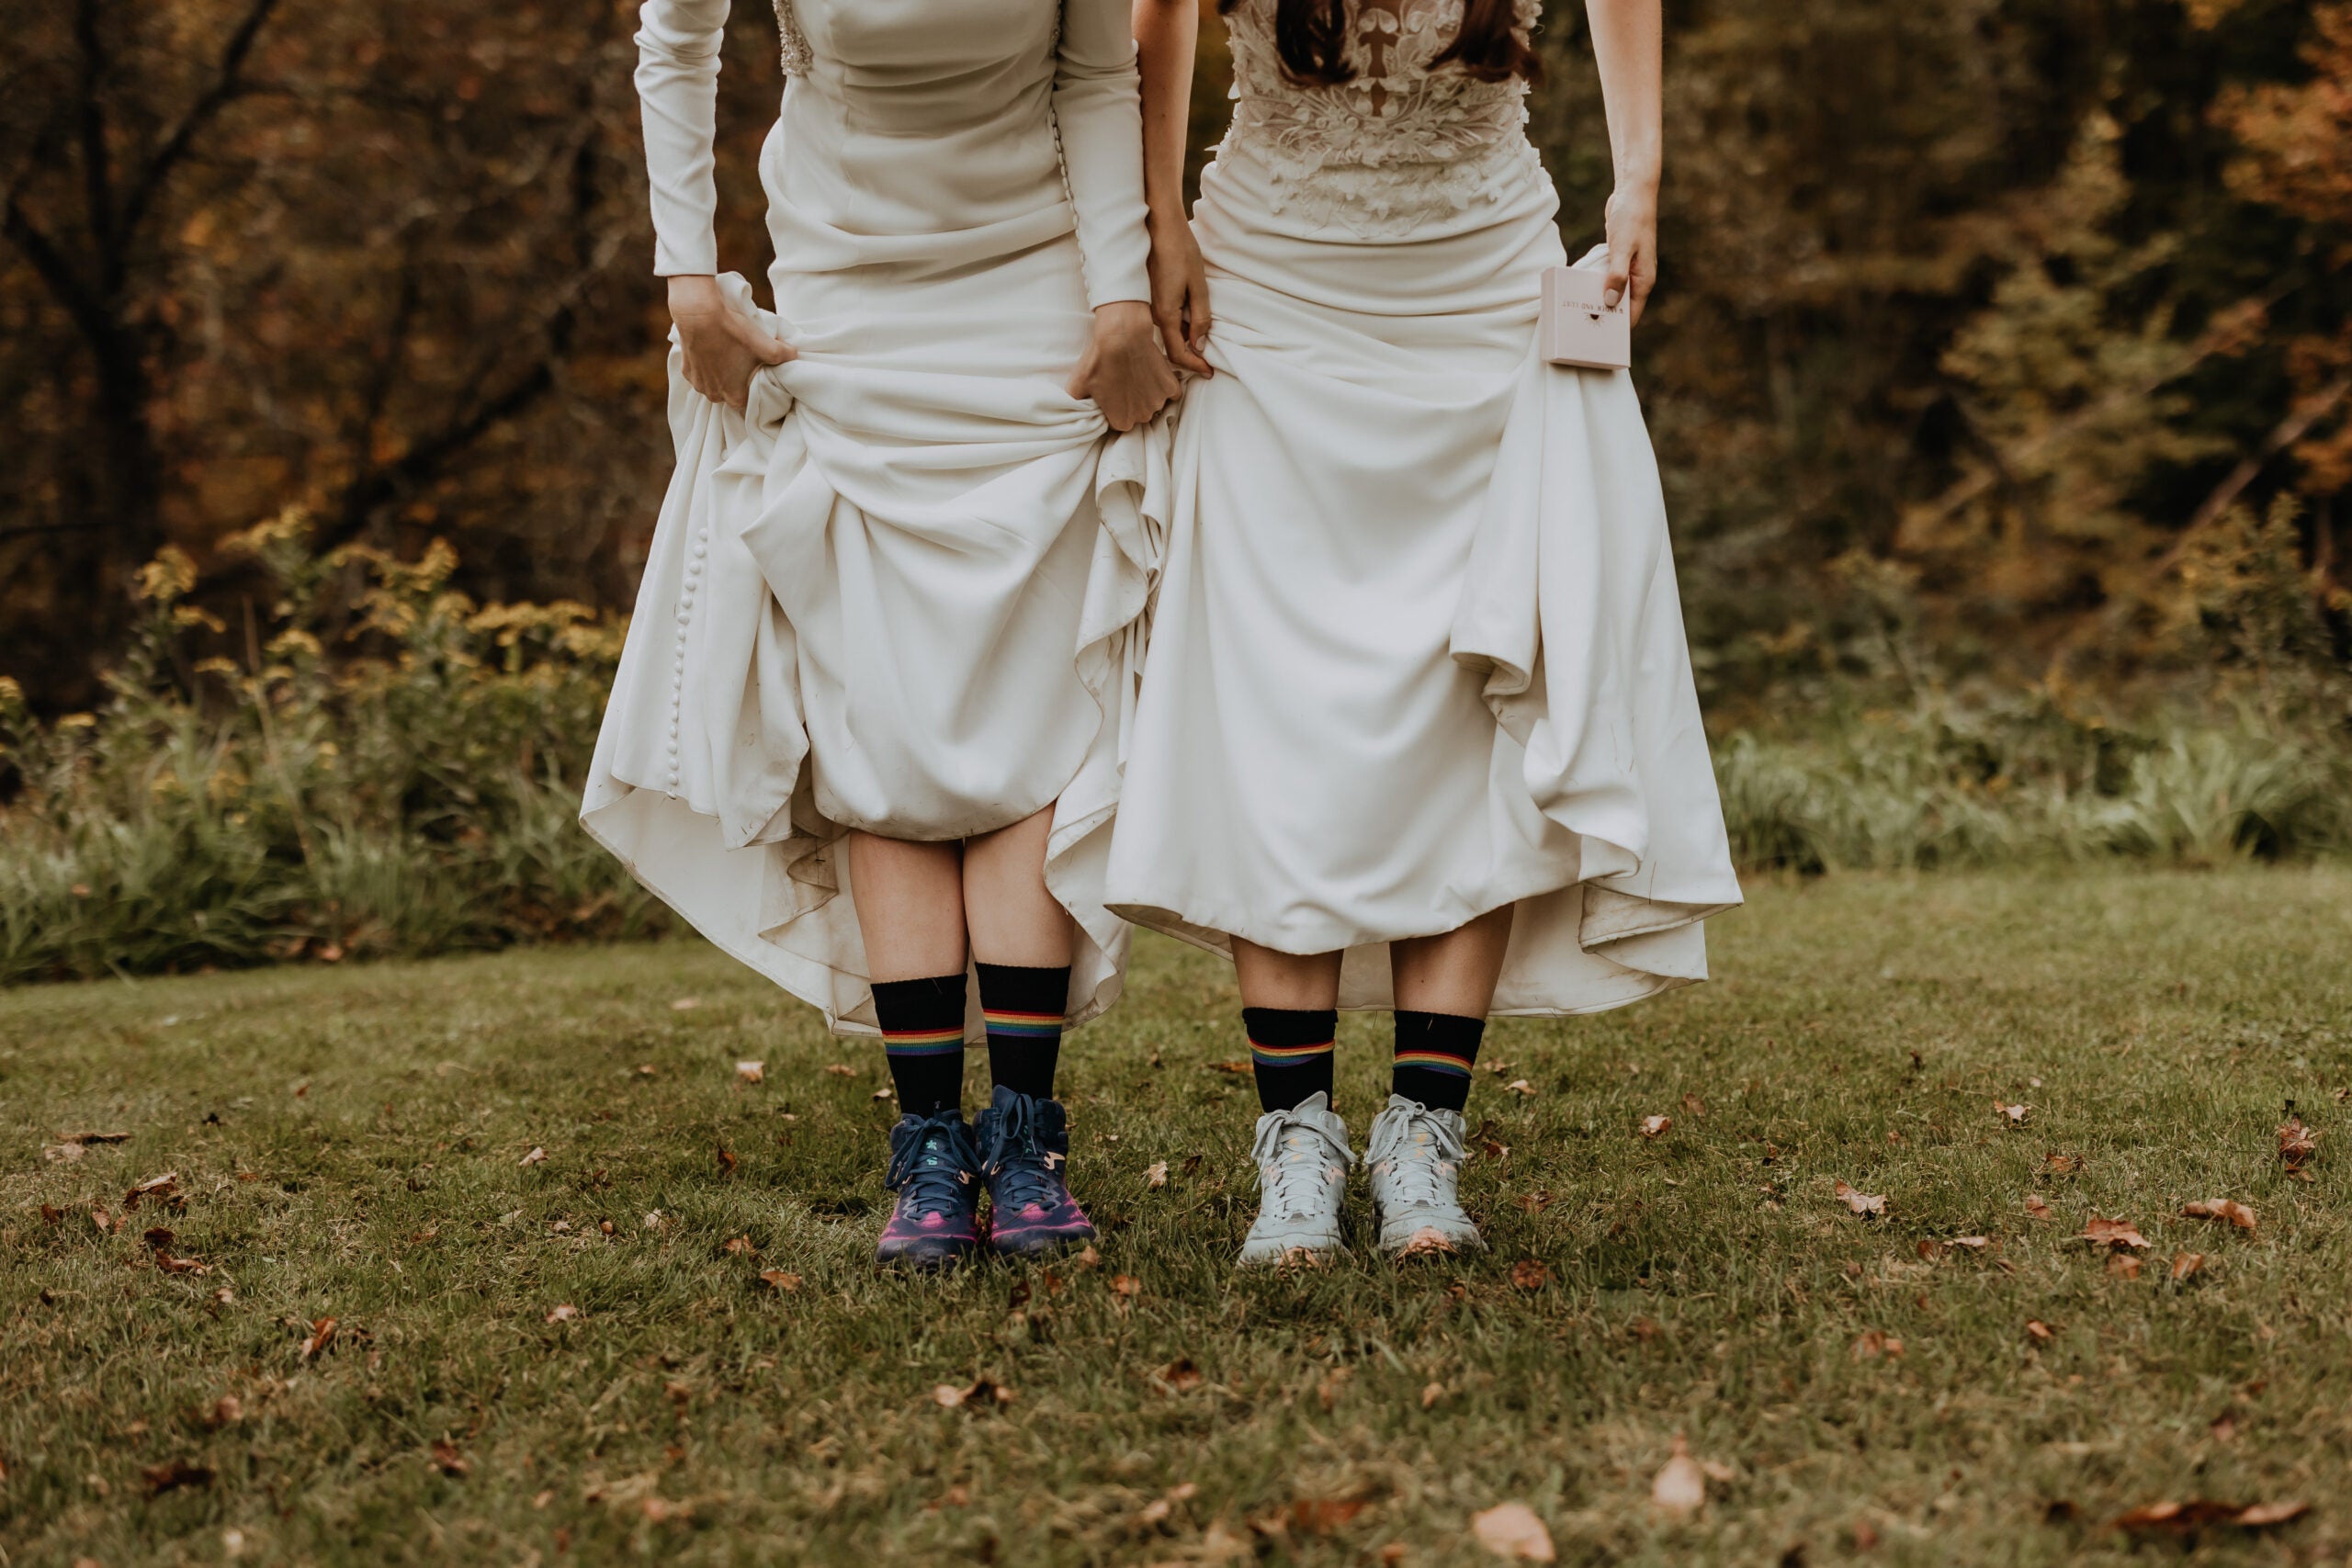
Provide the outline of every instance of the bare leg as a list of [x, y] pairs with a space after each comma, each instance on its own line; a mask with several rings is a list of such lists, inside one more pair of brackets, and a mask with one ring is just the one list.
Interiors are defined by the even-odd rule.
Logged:
[[973, 955], [980, 963], [1058, 969], [1072, 964], [1076, 931], [1068, 911], [1045, 886], [1045, 855], [1054, 809], [1048, 806], [1018, 823], [967, 840], [963, 859], [960, 915], [969, 931]]
[[1289, 954], [1234, 938], [1232, 947], [1244, 1006], [1299, 1010], [1317, 1010], [1333, 1008], [1337, 1001], [1342, 953], [1337, 952], [1309, 955]]
[[871, 979], [885, 982], [963, 975], [967, 966], [965, 917], [961, 893], [964, 851], [956, 842], [901, 842], [854, 829], [846, 836], [850, 870]]
[[1401, 1010], [1483, 1019], [1487, 1014], [1508, 949], [1516, 905], [1495, 909], [1446, 934], [1392, 942], [1391, 954], [1396, 1006]]

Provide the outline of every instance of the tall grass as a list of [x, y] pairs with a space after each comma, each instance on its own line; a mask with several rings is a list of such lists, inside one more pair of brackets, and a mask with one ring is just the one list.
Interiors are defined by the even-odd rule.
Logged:
[[[99, 711], [37, 724], [13, 683], [0, 682], [0, 757], [16, 787], [0, 814], [0, 981], [491, 947], [537, 938], [622, 936], [651, 930], [662, 918], [618, 866], [574, 829], [578, 789], [621, 642], [620, 622], [576, 604], [479, 606], [445, 587], [456, 558], [444, 546], [408, 564], [361, 548], [313, 555], [300, 517], [289, 513], [240, 537], [275, 596], [237, 629], [183, 602], [195, 575], [187, 560], [169, 551], [142, 574], [145, 623]], [[245, 657], [189, 659], [188, 642], [243, 641]]]
[[[440, 545], [412, 564], [358, 547], [316, 554], [301, 517], [289, 513], [239, 537], [271, 597], [233, 628], [187, 602], [193, 567], [169, 551], [143, 573], [144, 625], [98, 711], [39, 723], [12, 682], [0, 686], [0, 982], [498, 947], [525, 941], [619, 938], [663, 928], [667, 915], [575, 827], [578, 793], [625, 630], [618, 618], [575, 604], [479, 605], [447, 588], [455, 556]], [[1734, 853], [1750, 868], [1923, 868], [2133, 858], [2179, 865], [2352, 851], [2352, 739], [2337, 684], [2325, 701], [2282, 704], [2273, 682], [2257, 701], [2155, 709], [2133, 723], [2077, 716], [2047, 694], [1950, 695], [1917, 679], [1927, 656], [1913, 650], [1902, 677], [1820, 685], [1775, 721], [1731, 730], [1715, 749]], [[195, 657], [197, 648], [241, 648], [240, 657]]]

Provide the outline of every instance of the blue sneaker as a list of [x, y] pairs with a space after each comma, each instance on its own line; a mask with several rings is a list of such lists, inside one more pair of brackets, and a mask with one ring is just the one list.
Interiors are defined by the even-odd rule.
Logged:
[[1036, 1256], [1096, 1237], [1095, 1228], [1068, 1189], [1065, 1175], [1069, 1146], [1067, 1111], [1057, 1100], [1035, 1099], [1001, 1085], [996, 1087], [990, 1107], [979, 1116], [975, 1129], [984, 1155], [980, 1168], [990, 1197], [989, 1247], [1003, 1256]]
[[950, 1110], [927, 1119], [906, 1113], [890, 1134], [891, 1157], [885, 1178], [885, 1186], [899, 1194], [894, 1213], [883, 1233], [876, 1252], [876, 1263], [935, 1271], [953, 1268], [977, 1250], [979, 1241], [978, 1216], [979, 1159], [960, 1111]]

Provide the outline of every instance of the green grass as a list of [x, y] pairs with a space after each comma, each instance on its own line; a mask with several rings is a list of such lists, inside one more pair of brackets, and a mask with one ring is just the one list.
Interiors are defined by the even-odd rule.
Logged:
[[[2352, 1249], [2340, 1092], [2352, 1078], [2352, 871], [1847, 876], [1760, 886], [1749, 909], [1715, 924], [1716, 982], [1600, 1019], [1498, 1024], [1470, 1111], [1509, 1155], [1473, 1162], [1464, 1187], [1495, 1247], [1481, 1259], [1238, 1279], [1228, 1262], [1253, 1208], [1248, 1083], [1205, 1066], [1239, 1055], [1228, 970], [1162, 942], [1142, 945], [1127, 1002], [1068, 1049], [1079, 1189], [1108, 1228], [1098, 1267], [978, 1268], [945, 1282], [878, 1278], [865, 1262], [881, 1217], [879, 1062], [715, 953], [686, 942], [25, 989], [0, 996], [0, 1562], [1489, 1562], [1465, 1532], [1474, 1511], [1517, 1499], [1545, 1518], [1564, 1562], [2120, 1562], [2135, 1548], [2106, 1520], [2156, 1498], [2308, 1499], [2312, 1516], [2268, 1535], [2205, 1534], [2200, 1560], [2338, 1562], [2352, 1546]], [[1694, 1522], [1655, 1517], [1647, 1491], [1677, 1430], [1726, 1473]], [[1343, 1024], [1341, 1100], [1361, 1128], [1383, 1068], [1382, 1020]], [[2134, 1219], [2154, 1246], [2136, 1280], [2069, 1238], [2091, 1214]], [[88, 1213], [164, 1171], [176, 1172], [185, 1212], [143, 1205], [110, 1235]], [[2282, 1170], [2272, 1134], [2288, 1100], [2322, 1134], [2309, 1183]], [[2251, 1203], [2252, 1235], [2177, 1217], [2186, 1199]], [[1009, 1404], [943, 1409], [931, 1391], [984, 1377], [1014, 1391]], [[206, 1275], [159, 1272], [139, 1232], [161, 1222]], [[1890, 1198], [1888, 1219], [1858, 1219], [1832, 1197], [1837, 1180]], [[150, 1498], [142, 1472], [176, 1461], [214, 1475]], [[43, 1158], [62, 1133], [127, 1131], [69, 1162]], [[339, 1337], [305, 1362], [302, 1325], [331, 1314]], [[1923, 1258], [1918, 1244], [1972, 1233], [1995, 1246]], [[1203, 1378], [1180, 1393], [1154, 1376], [1181, 1357]], [[1901, 1356], [1856, 1357], [1871, 1330], [1900, 1338]], [[2167, 1278], [2178, 1249], [2210, 1256], [2185, 1285]]]

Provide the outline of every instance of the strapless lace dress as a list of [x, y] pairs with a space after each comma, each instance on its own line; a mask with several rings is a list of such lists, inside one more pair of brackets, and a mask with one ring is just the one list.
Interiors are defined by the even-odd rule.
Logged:
[[[678, 455], [582, 805], [585, 827], [713, 942], [820, 1007], [842, 1032], [874, 1032], [871, 994], [842, 835], [854, 827], [904, 840], [961, 840], [1055, 806], [1046, 880], [1081, 928], [1069, 1009], [1081, 1021], [1116, 997], [1128, 929], [1103, 908], [1102, 881], [1167, 500], [1166, 424], [1114, 437], [1095, 407], [1065, 392], [1098, 303], [1147, 297], [1136, 74], [1124, 0], [780, 0], [786, 88], [762, 157], [779, 329], [801, 357], [759, 375], [741, 415], [686, 387], [673, 352], [669, 417]], [[661, 273], [716, 273], [712, 153], [718, 56], [729, 0], [653, 0], [641, 10], [639, 72]], [[726, 282], [747, 310], [748, 284]]]
[[[1343, 950], [1342, 1006], [1390, 1006], [1387, 942], [1445, 931], [1505, 903], [1521, 906], [1495, 1010], [1548, 1015], [1606, 1009], [1704, 976], [1703, 919], [1739, 901], [1685, 645], [1657, 468], [1629, 376], [1549, 367], [1533, 355], [1540, 271], [1563, 261], [1555, 193], [1525, 133], [1524, 89], [1435, 64], [1459, 27], [1461, 0], [1361, 0], [1352, 13], [1352, 82], [1324, 87], [1286, 81], [1272, 45], [1273, 0], [1245, 0], [1230, 17], [1236, 108], [1193, 216], [1210, 275], [1214, 378], [1190, 387], [1176, 434], [1169, 547], [1108, 879], [1109, 902], [1135, 920], [1218, 948], [1234, 936], [1293, 953]], [[1521, 25], [1539, 26], [1539, 5], [1521, 0]]]

